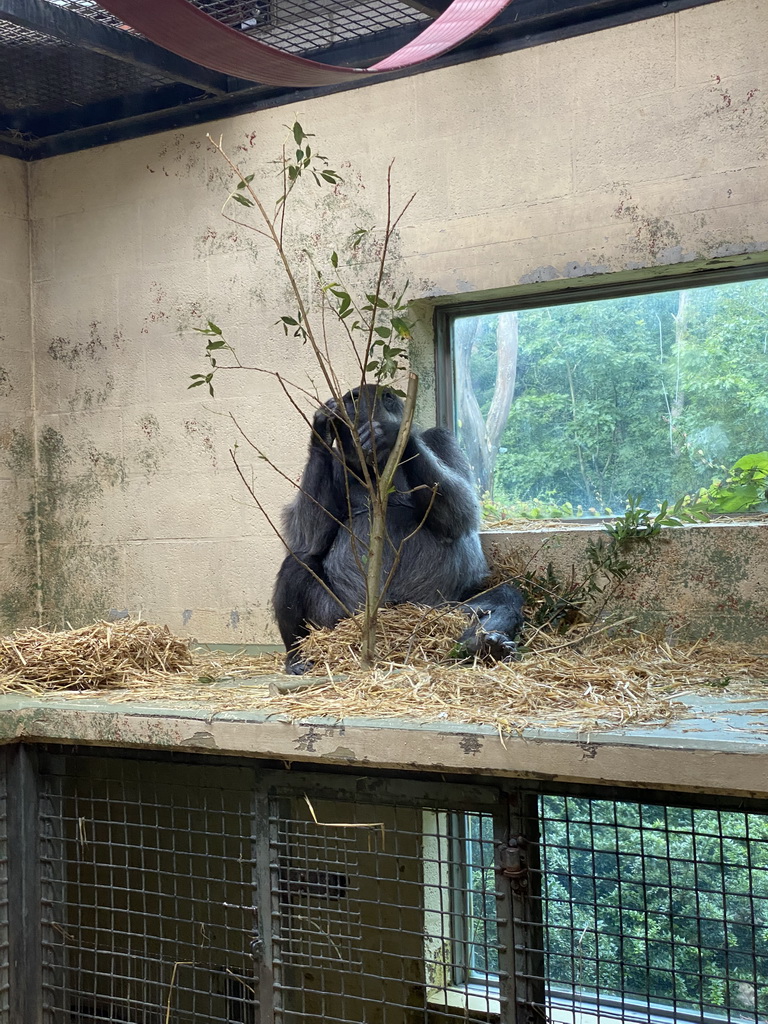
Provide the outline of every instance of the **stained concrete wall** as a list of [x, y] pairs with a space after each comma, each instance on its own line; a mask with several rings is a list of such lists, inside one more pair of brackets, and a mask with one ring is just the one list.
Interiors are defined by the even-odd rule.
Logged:
[[[291, 478], [304, 460], [306, 430], [271, 378], [243, 371], [229, 374], [217, 387], [217, 398], [186, 389], [190, 374], [204, 371], [201, 337], [192, 331], [209, 317], [221, 324], [243, 360], [306, 380], [307, 350], [272, 326], [279, 315], [295, 311], [263, 238], [219, 216], [229, 183], [221, 160], [207, 145], [202, 127], [51, 159], [30, 167], [36, 427], [39, 439], [38, 493], [44, 522], [41, 575], [44, 618], [77, 622], [112, 609], [138, 611], [205, 640], [266, 641], [275, 639], [268, 599], [281, 552], [279, 543], [238, 480], [227, 451], [238, 436], [230, 413]], [[246, 114], [209, 128], [266, 188], [273, 184], [271, 161], [287, 138], [284, 126], [298, 116], [343, 177], [351, 212], [340, 214], [337, 197], [310, 184], [289, 236], [290, 246], [327, 254], [348, 227], [383, 220], [385, 164], [395, 156], [395, 198], [418, 194], [402, 223], [396, 268], [411, 280], [421, 321], [415, 361], [423, 375], [425, 418], [434, 381], [429, 325], [434, 304], [449, 298], [529, 291], [595, 274], [648, 273], [683, 263], [768, 259], [768, 200], [764, 188], [768, 158], [768, 77], [764, 64], [768, 10], [762, 0], [724, 1], [615, 29], [303, 102], [296, 108]], [[274, 516], [292, 489], [240, 442], [245, 475]], [[299, 271], [302, 283], [312, 278], [305, 262]]]
[[716, 522], [667, 528], [656, 538], [625, 543], [621, 548], [621, 560], [631, 568], [623, 582], [595, 572], [595, 565], [588, 560], [587, 545], [606, 543], [609, 537], [600, 525], [518, 531], [487, 531], [482, 539], [489, 558], [496, 566], [504, 565], [514, 573], [533, 573], [542, 579], [551, 569], [561, 582], [593, 580], [602, 590], [593, 592], [586, 609], [590, 615], [625, 621], [627, 629], [643, 631], [667, 640], [689, 640], [709, 637], [734, 642], [763, 645], [768, 611], [768, 524], [761, 522]]
[[36, 605], [36, 574], [33, 479], [34, 459], [33, 416], [33, 373], [31, 339], [29, 230], [27, 175], [26, 164], [0, 156], [0, 619], [8, 621], [34, 621]]

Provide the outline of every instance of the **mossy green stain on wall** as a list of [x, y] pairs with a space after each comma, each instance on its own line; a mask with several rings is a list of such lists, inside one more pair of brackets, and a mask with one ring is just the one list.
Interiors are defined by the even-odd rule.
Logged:
[[38, 436], [36, 461], [34, 441], [29, 433], [15, 430], [7, 447], [7, 461], [18, 477], [30, 479], [29, 498], [19, 514], [21, 550], [12, 567], [14, 584], [0, 595], [0, 621], [4, 630], [41, 623], [47, 626], [81, 625], [105, 613], [119, 568], [119, 555], [114, 545], [94, 545], [90, 539], [90, 514], [106, 487], [114, 486], [125, 476], [116, 470], [112, 458], [96, 459], [86, 473], [75, 474], [72, 451], [61, 433], [47, 425]]

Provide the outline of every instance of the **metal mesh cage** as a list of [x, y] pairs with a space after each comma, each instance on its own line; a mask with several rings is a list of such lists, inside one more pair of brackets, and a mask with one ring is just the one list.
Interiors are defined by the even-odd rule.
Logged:
[[270, 817], [277, 863], [275, 894], [276, 923], [272, 952], [279, 1019], [287, 1024], [316, 1021], [350, 1024], [370, 1020], [386, 1024], [429, 1020], [438, 1012], [441, 1020], [466, 1020], [465, 997], [470, 962], [493, 965], [495, 973], [474, 977], [474, 998], [485, 1010], [498, 1005], [498, 982], [501, 947], [498, 920], [504, 904], [503, 892], [497, 894], [494, 873], [494, 815], [490, 811], [481, 817], [485, 828], [474, 836], [476, 861], [467, 874], [454, 868], [466, 862], [465, 816], [481, 820], [476, 812], [449, 810], [439, 805], [320, 800], [308, 808], [300, 798]]
[[[0, 113], [21, 112], [26, 119], [40, 113], [54, 113], [68, 106], [73, 96], [78, 97], [80, 104], [134, 95], [170, 83], [173, 79], [151, 74], [134, 65], [121, 62], [95, 52], [84, 53], [78, 46], [7, 23], [0, 22]], [[0, 116], [0, 130], [4, 127]]]
[[[228, 26], [282, 49], [294, 52], [308, 52], [331, 45], [337, 41], [367, 36], [396, 26], [411, 25], [430, 20], [428, 2], [421, 5], [398, 0], [193, 0], [196, 6]], [[119, 20], [90, 0], [50, 0], [57, 5], [114, 27], [123, 27]]]
[[[41, 755], [39, 777], [40, 894], [43, 928], [43, 1019], [49, 1024], [121, 1021], [137, 1024], [235, 1024], [326, 1022], [330, 1024], [439, 1024], [454, 1020], [602, 1024], [610, 1021], [763, 1024], [768, 1021], [768, 817], [765, 804], [731, 805], [723, 799], [493, 783], [420, 783], [370, 776], [263, 771], [250, 764], [205, 764], [52, 752]], [[8, 989], [7, 924], [0, 933], [1, 1020]]]
[[169, 1013], [176, 1024], [204, 1021], [216, 1024], [253, 1019], [253, 857], [251, 849], [251, 773], [231, 769], [208, 770], [195, 766], [158, 766], [149, 762], [67, 757], [54, 760], [45, 774], [41, 798], [42, 892], [45, 947], [44, 1004], [51, 1022], [129, 1021], [133, 1024], [154, 1024]]
[[9, 989], [10, 975], [9, 962], [10, 958], [9, 941], [8, 861], [9, 857], [7, 821], [7, 779], [5, 757], [0, 754], [0, 1024], [10, 1024]]
[[[221, 111], [239, 103], [253, 104], [270, 89], [217, 74], [154, 46], [92, 0], [46, 0], [35, 7], [0, 15], [0, 144], [14, 155], [42, 155], [110, 140], [115, 132], [140, 133], [158, 128], [157, 113], [164, 112], [188, 124], [200, 119], [203, 108]], [[303, 54], [333, 51], [332, 62], [363, 65], [403, 44], [402, 31], [409, 39], [438, 9], [405, 0], [194, 0], [200, 8], [229, 27], [289, 52]], [[357, 44], [374, 48], [364, 54]]]
[[518, 958], [517, 972], [529, 987], [538, 985], [539, 1000], [529, 994], [528, 1004], [564, 1024], [579, 1024], [585, 1015], [603, 1020], [734, 1020], [763, 1024], [768, 1018], [768, 816], [739, 810], [563, 795], [540, 796], [536, 823], [540, 867], [535, 873], [527, 916], [519, 924], [536, 928], [543, 922], [543, 971], [531, 973], [524, 956]]

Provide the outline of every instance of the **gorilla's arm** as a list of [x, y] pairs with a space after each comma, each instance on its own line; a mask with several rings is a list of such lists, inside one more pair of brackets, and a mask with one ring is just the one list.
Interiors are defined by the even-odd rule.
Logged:
[[[454, 539], [479, 529], [479, 508], [469, 465], [452, 433], [442, 428], [432, 428], [423, 432], [413, 431], [406, 446], [401, 466], [411, 492], [410, 497], [420, 521], [429, 511], [424, 525], [439, 536]], [[437, 488], [433, 501], [432, 492], [436, 484]]]
[[322, 407], [315, 415], [309, 447], [309, 455], [296, 496], [285, 510], [283, 517], [284, 539], [289, 550], [303, 560], [321, 561], [330, 548], [346, 513], [344, 502], [345, 491], [338, 459], [331, 448], [335, 436], [328, 418]]

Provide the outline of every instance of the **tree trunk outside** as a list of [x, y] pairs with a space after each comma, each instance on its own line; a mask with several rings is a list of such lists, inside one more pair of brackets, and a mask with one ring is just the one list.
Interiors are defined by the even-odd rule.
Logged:
[[506, 425], [514, 395], [519, 341], [519, 318], [516, 310], [499, 314], [496, 336], [497, 348], [496, 377], [492, 401], [486, 419], [482, 413], [473, 386], [471, 372], [471, 358], [478, 339], [482, 323], [481, 318], [462, 318], [455, 321], [453, 342], [455, 360], [456, 402], [458, 413], [460, 438], [481, 494], [493, 492], [493, 477], [499, 444]]

